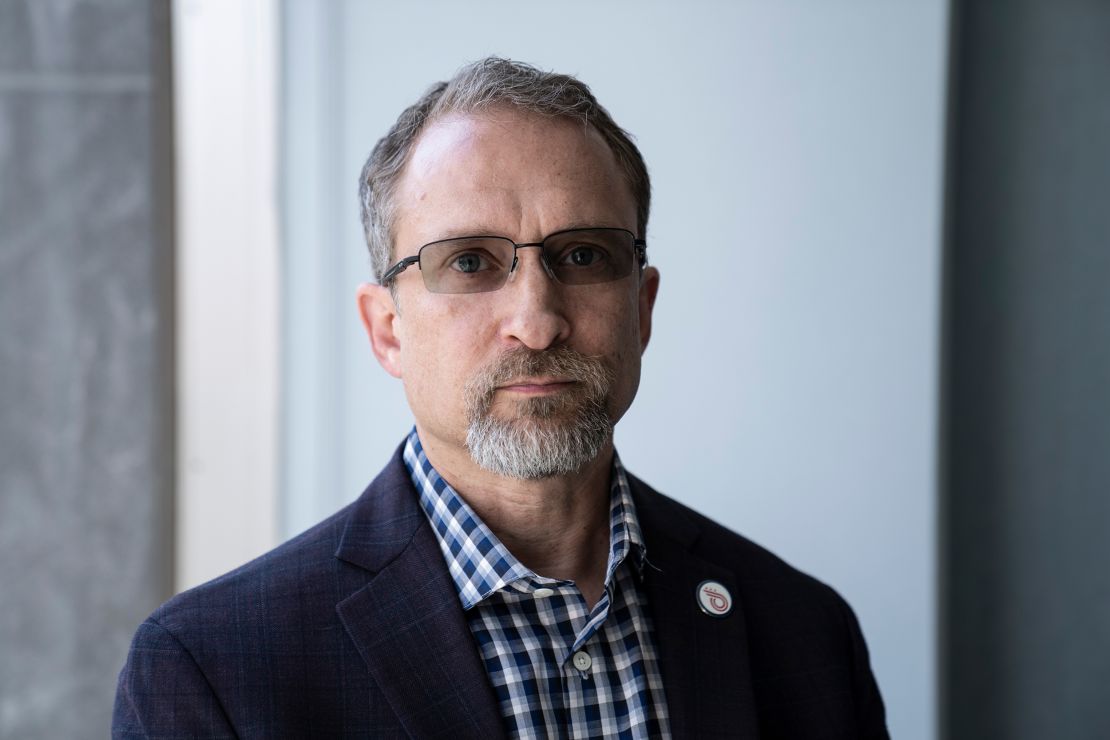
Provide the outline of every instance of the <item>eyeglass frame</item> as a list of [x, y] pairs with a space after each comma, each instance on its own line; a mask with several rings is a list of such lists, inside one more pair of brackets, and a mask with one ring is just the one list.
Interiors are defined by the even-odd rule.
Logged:
[[[513, 260], [504, 283], [492, 290], [479, 292], [495, 292], [503, 287], [515, 272], [519, 259], [517, 253], [520, 248], [541, 248], [540, 259], [545, 271], [554, 280], [561, 285], [567, 285], [556, 277], [544, 254], [543, 248], [546, 242], [553, 237], [576, 232], [605, 230], [610, 231], [621, 231], [633, 237], [634, 258], [638, 261], [641, 273], [647, 267], [646, 239], [637, 238], [633, 232], [622, 227], [578, 227], [556, 231], [546, 235], [540, 242], [518, 243], [508, 237], [490, 234], [470, 235], [434, 240], [421, 246], [416, 254], [400, 259], [386, 270], [379, 282], [383, 286], [387, 285], [414, 263], [419, 266], [421, 253], [427, 247], [448, 242], [472, 239], [494, 239], [503, 240], [513, 245]], [[616, 280], [599, 282], [586, 284], [602, 284]], [[457, 295], [466, 295], [471, 293], [457, 293]], [[442, 293], [446, 295], [455, 295], [455, 293]]]

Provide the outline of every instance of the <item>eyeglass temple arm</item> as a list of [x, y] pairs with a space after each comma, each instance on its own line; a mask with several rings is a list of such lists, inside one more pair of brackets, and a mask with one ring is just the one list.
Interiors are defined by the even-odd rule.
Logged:
[[419, 255], [414, 255], [401, 259], [383, 275], [380, 282], [384, 285], [393, 280], [399, 274], [411, 265], [419, 262]]

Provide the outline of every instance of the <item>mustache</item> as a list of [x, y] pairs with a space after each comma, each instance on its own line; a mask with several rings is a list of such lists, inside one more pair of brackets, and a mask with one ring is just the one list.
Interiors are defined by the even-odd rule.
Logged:
[[533, 350], [523, 347], [507, 351], [469, 381], [466, 386], [466, 396], [475, 406], [488, 408], [498, 387], [510, 381], [524, 377], [541, 376], [551, 376], [574, 381], [583, 385], [588, 396], [604, 398], [612, 384], [614, 374], [599, 358], [585, 355], [563, 345], [549, 350]]

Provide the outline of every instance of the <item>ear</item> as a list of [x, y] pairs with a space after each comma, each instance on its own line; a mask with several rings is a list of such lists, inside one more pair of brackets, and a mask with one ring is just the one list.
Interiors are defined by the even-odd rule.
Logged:
[[651, 335], [652, 321], [652, 314], [659, 286], [660, 277], [658, 269], [652, 266], [647, 266], [641, 276], [638, 296], [639, 312], [639, 322], [641, 345], [641, 353], [646, 349]]
[[401, 341], [399, 322], [400, 316], [390, 291], [386, 287], [372, 284], [361, 284], [356, 292], [359, 312], [374, 354], [381, 366], [391, 375], [397, 378], [402, 378], [400, 355]]

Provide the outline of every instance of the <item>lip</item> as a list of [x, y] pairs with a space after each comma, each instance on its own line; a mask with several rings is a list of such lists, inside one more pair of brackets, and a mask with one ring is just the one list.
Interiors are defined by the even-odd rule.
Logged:
[[539, 395], [558, 392], [570, 387], [576, 382], [570, 379], [541, 377], [542, 378], [523, 378], [514, 380], [497, 387], [497, 390], [530, 395]]

